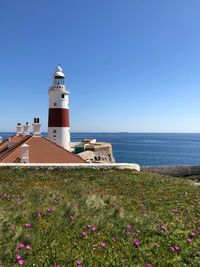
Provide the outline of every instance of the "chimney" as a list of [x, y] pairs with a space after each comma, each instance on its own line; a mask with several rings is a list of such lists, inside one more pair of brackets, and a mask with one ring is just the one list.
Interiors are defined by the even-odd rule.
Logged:
[[29, 163], [29, 145], [25, 144], [24, 143], [21, 147], [21, 163]]
[[22, 127], [21, 123], [17, 123], [16, 128], [16, 135], [22, 135], [23, 133], [23, 125]]
[[9, 139], [8, 137], [8, 148], [10, 148], [14, 145], [13, 144], [10, 137]]
[[30, 125], [29, 127], [28, 122], [26, 122], [26, 123], [23, 127], [23, 136], [30, 135]]
[[0, 145], [3, 141], [3, 139], [0, 135]]
[[36, 137], [41, 136], [41, 124], [39, 118], [34, 118], [34, 121], [32, 125], [33, 127], [33, 136]]

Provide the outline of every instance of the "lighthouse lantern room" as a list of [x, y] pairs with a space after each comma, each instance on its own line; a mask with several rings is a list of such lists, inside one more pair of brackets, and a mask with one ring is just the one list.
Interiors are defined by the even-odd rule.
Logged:
[[69, 115], [69, 93], [65, 86], [65, 76], [60, 65], [56, 68], [56, 69], [52, 77], [52, 86], [50, 86], [49, 91], [49, 108], [48, 131], [48, 138], [52, 141], [64, 148], [67, 149], [71, 148], [70, 147], [70, 138]]

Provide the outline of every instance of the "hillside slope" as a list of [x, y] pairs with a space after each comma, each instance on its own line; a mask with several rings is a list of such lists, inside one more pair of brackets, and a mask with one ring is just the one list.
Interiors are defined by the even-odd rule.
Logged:
[[0, 169], [0, 263], [3, 267], [20, 266], [72, 266], [188, 266], [200, 266], [200, 209], [200, 188], [181, 178], [172, 178], [163, 176], [137, 173], [129, 170], [104, 171], [86, 170], [70, 170], [62, 171], [14, 169]]

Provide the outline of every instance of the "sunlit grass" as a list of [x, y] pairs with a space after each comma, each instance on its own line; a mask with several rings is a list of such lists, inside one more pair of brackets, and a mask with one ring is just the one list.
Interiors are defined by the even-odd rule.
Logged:
[[184, 179], [146, 174], [141, 174], [128, 170], [120, 171], [70, 170], [62, 171], [14, 169], [0, 169], [0, 176], [0, 228], [1, 232], [0, 241], [0, 264], [4, 267], [21, 266], [80, 266], [188, 266], [200, 266], [200, 261], [200, 196], [199, 187]]

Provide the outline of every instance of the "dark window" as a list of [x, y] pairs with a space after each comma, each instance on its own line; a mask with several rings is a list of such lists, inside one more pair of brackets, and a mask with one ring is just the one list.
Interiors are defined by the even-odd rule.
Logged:
[[55, 133], [57, 132], [55, 128], [53, 131], [53, 134], [57, 134]]
[[65, 98], [65, 94], [62, 94], [62, 98]]
[[52, 104], [55, 106], [57, 106], [57, 103]]

